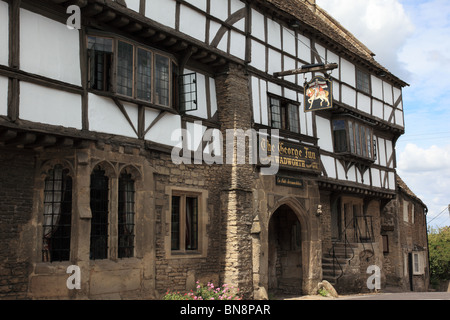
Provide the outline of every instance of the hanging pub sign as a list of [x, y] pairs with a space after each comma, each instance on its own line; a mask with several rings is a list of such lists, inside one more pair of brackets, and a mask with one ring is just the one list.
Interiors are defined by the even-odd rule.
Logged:
[[331, 109], [333, 105], [332, 94], [332, 80], [328, 79], [321, 76], [314, 76], [310, 82], [306, 82], [304, 88], [305, 92], [304, 97], [304, 110], [305, 112], [321, 110], [327, 109]]

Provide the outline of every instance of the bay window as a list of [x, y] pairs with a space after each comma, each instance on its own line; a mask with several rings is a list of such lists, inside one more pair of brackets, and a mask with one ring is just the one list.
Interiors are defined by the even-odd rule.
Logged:
[[373, 130], [367, 125], [353, 119], [336, 119], [332, 121], [334, 145], [334, 149], [336, 153], [347, 153], [371, 160], [375, 160]]
[[177, 83], [177, 66], [173, 60], [169, 56], [152, 49], [141, 46], [132, 42], [112, 38], [96, 36], [88, 36], [87, 40], [88, 50], [88, 68], [89, 88], [95, 90], [114, 93], [134, 99], [140, 100], [160, 106], [167, 107], [175, 107], [178, 100], [176, 96], [178, 90], [174, 90], [174, 84]]

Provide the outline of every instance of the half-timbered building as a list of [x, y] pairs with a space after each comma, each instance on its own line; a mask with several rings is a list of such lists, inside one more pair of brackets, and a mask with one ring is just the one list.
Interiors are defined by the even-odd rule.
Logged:
[[[404, 128], [402, 89], [407, 84], [375, 61], [373, 53], [311, 0], [74, 0], [0, 0], [0, 296], [22, 298], [159, 298], [168, 290], [191, 290], [197, 281], [237, 285], [246, 298], [267, 299], [268, 293], [315, 294], [318, 283], [326, 278], [341, 290], [361, 291], [365, 288], [369, 263], [383, 268], [383, 239], [380, 220], [386, 205], [397, 195], [395, 145]], [[244, 162], [223, 160], [238, 148], [227, 149], [224, 139], [230, 131], [242, 130], [250, 141], [254, 132], [260, 148], [279, 152], [272, 159], [279, 168], [274, 174], [263, 174], [263, 163], [249, 163], [250, 154], [245, 153]], [[305, 108], [305, 83], [318, 75], [331, 82], [332, 107], [315, 111]], [[81, 288], [68, 288], [68, 266], [80, 267]], [[180, 162], [174, 161], [174, 149], [177, 156], [183, 152]]]

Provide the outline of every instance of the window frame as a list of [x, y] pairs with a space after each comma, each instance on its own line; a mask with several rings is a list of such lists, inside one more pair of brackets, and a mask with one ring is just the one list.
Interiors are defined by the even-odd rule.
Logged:
[[[72, 248], [73, 210], [74, 181], [70, 169], [59, 163], [50, 167], [46, 172], [43, 182], [43, 191], [44, 197], [42, 200], [42, 232], [41, 241], [42, 239], [41, 256], [40, 261], [45, 263], [64, 262], [71, 261], [72, 257]], [[52, 178], [50, 177], [51, 172], [54, 179], [54, 171], [58, 166], [61, 171], [61, 199], [59, 200], [60, 212], [60, 220], [64, 215], [69, 221], [61, 225], [59, 219], [56, 230], [53, 231], [53, 234], [57, 232], [59, 228], [68, 226], [69, 231], [68, 238], [68, 247], [58, 251], [67, 251], [68, 257], [63, 259], [53, 259], [53, 252], [51, 249], [47, 250], [44, 243], [46, 240], [46, 235], [45, 228], [50, 226], [52, 230], [55, 226], [53, 223], [53, 209], [51, 215], [52, 224], [50, 225], [46, 224], [46, 207], [46, 203], [47, 181]], [[70, 208], [64, 214], [62, 211], [63, 205], [70, 203]], [[55, 190], [52, 189], [52, 199], [51, 203], [53, 208]], [[69, 202], [64, 199], [66, 192], [71, 197]], [[70, 189], [66, 190], [64, 189], [64, 182], [67, 188], [67, 182], [70, 182]], [[51, 188], [54, 188], [54, 181]], [[52, 239], [52, 236], [47, 239]]]
[[[349, 155], [374, 162], [376, 159], [376, 155], [374, 141], [374, 129], [362, 121], [348, 117], [336, 117], [331, 120], [331, 127], [334, 153], [339, 154]], [[344, 121], [345, 125], [345, 139], [346, 150], [339, 150], [338, 145], [344, 144], [338, 142], [335, 132], [335, 121]]]
[[[371, 85], [371, 77], [370, 73], [363, 70], [363, 69], [355, 67], [355, 86], [357, 90], [365, 94], [370, 95], [372, 94]], [[366, 80], [360, 77], [362, 76], [367, 77], [367, 81], [364, 81]]]
[[[300, 119], [299, 109], [301, 104], [302, 103], [269, 93], [267, 93], [268, 104], [269, 122], [270, 127], [273, 128], [290, 132], [294, 134], [301, 134]], [[276, 107], [272, 103], [272, 99], [278, 100], [279, 104], [280, 112], [280, 127], [273, 126], [273, 107]], [[296, 119], [291, 119], [290, 109], [290, 105], [295, 106], [296, 115]], [[298, 131], [293, 131], [291, 127], [292, 125], [291, 120], [294, 120], [296, 123]]]
[[[208, 219], [207, 208], [208, 191], [201, 189], [193, 189], [168, 186], [167, 185], [165, 194], [168, 195], [169, 201], [165, 216], [168, 227], [168, 231], [165, 237], [165, 250], [166, 258], [171, 259], [197, 258], [206, 257], [208, 241], [208, 238], [206, 232], [206, 224]], [[180, 218], [179, 231], [180, 229], [179, 244], [179, 249], [172, 250], [172, 212], [173, 198], [174, 196], [186, 197], [197, 197], [197, 249], [193, 250], [186, 250], [184, 241], [185, 235], [183, 228], [184, 224]], [[185, 210], [182, 211], [182, 205], [180, 205], [180, 212], [185, 212]]]
[[[109, 90], [102, 90], [93, 88], [90, 84], [88, 85], [88, 89], [98, 93], [104, 92], [137, 101], [135, 103], [142, 102], [164, 108], [171, 109], [177, 111], [177, 98], [173, 96], [176, 93], [173, 87], [178, 80], [174, 78], [174, 68], [178, 66], [178, 62], [175, 56], [169, 53], [150, 47], [129, 39], [122, 36], [112, 35], [106, 32], [96, 31], [94, 32], [87, 32], [86, 35], [87, 75], [89, 83], [90, 81], [91, 77], [90, 58], [88, 52], [89, 37], [94, 37], [108, 39], [112, 39], [112, 57], [111, 72]], [[133, 46], [133, 77], [132, 84], [133, 82], [132, 96], [127, 95], [117, 92], [118, 62], [118, 50], [119, 42], [123, 42]], [[151, 53], [152, 57], [151, 68], [151, 101], [145, 100], [147, 99], [138, 98], [137, 87], [138, 75], [137, 77], [138, 61], [138, 50], [141, 49]], [[156, 56], [158, 55], [168, 59], [168, 105], [157, 103], [155, 99], [156, 93], [155, 75], [156, 69]]]
[[[136, 181], [132, 174], [126, 171], [122, 171], [118, 178], [118, 197], [117, 201], [118, 205], [117, 212], [117, 257], [120, 259], [131, 258], [135, 257], [136, 237]], [[132, 190], [130, 191], [129, 189], [125, 190], [121, 188], [123, 181], [132, 183]], [[121, 231], [122, 227], [126, 229], [126, 227], [132, 225], [132, 231], [128, 230], [131, 234], [122, 234]], [[121, 246], [121, 241], [123, 238], [128, 239], [131, 237], [131, 240], [125, 240], [123, 241], [128, 242], [128, 246]], [[127, 219], [130, 214], [132, 218], [132, 223], [128, 223]], [[125, 192], [125, 201], [122, 201], [123, 197], [122, 196], [121, 191]], [[132, 204], [132, 211], [128, 211], [128, 204]], [[121, 216], [125, 216], [125, 222], [121, 224]], [[132, 199], [128, 199], [128, 194], [131, 194]], [[122, 206], [125, 205], [125, 211], [122, 211]]]

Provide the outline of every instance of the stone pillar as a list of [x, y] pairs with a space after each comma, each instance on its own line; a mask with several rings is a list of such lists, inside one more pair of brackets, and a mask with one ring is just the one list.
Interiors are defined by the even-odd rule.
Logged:
[[[242, 67], [230, 64], [226, 71], [216, 76], [216, 86], [218, 105], [218, 112], [221, 129], [224, 140], [224, 156], [227, 150], [234, 150], [235, 156], [233, 164], [225, 163], [223, 167], [223, 187], [221, 195], [222, 225], [222, 256], [221, 260], [222, 270], [221, 278], [222, 282], [239, 287], [245, 298], [251, 298], [253, 294], [252, 275], [252, 242], [251, 229], [253, 218], [252, 195], [253, 179], [253, 167], [248, 160], [248, 152], [242, 155], [242, 150], [236, 150], [236, 142], [233, 149], [227, 148], [227, 129], [230, 135], [230, 129], [245, 131], [252, 128], [252, 112], [250, 100], [248, 76]], [[237, 158], [245, 157], [245, 164], [237, 164]]]

